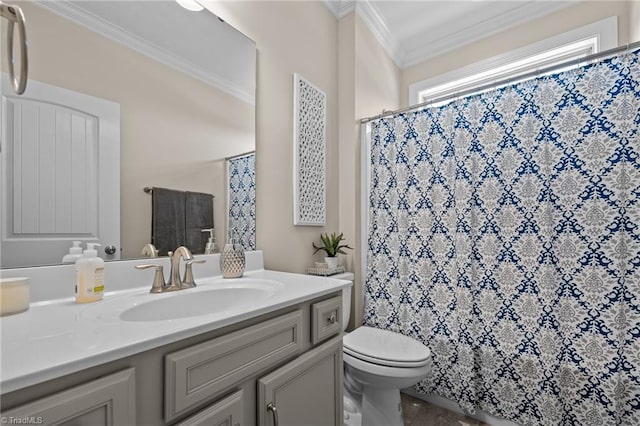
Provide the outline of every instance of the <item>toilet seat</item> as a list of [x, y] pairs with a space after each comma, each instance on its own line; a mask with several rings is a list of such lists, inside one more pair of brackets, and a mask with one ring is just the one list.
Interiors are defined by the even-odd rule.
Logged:
[[344, 353], [360, 360], [384, 366], [405, 368], [422, 367], [431, 363], [431, 353], [428, 347], [416, 340], [398, 333], [366, 326], [362, 326], [343, 337], [343, 349]]

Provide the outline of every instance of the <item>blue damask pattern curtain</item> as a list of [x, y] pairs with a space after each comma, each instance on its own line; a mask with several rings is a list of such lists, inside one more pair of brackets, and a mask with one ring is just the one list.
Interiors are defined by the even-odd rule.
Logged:
[[365, 287], [365, 324], [410, 335], [430, 346], [434, 360], [432, 374], [418, 385], [418, 390], [455, 400], [469, 412], [479, 409], [524, 425], [640, 425], [640, 70], [638, 51], [574, 70], [543, 77], [456, 101], [444, 106], [380, 119], [372, 124], [367, 275]]
[[256, 246], [255, 240], [256, 230], [255, 197], [255, 153], [241, 157], [228, 160], [228, 229], [235, 239], [237, 243], [242, 245], [245, 250], [255, 250]]

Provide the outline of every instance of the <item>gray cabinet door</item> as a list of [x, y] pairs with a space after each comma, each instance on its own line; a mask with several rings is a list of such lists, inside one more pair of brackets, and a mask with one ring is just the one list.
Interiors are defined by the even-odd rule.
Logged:
[[289, 363], [258, 380], [258, 396], [257, 400], [258, 424], [268, 426], [281, 426], [342, 425], [343, 411], [342, 397], [343, 375], [342, 352], [342, 337], [339, 336], [305, 353]]
[[102, 425], [109, 426], [132, 425], [136, 424], [135, 407], [135, 376], [133, 367], [123, 371], [103, 377], [18, 407], [2, 413], [3, 422], [10, 424], [22, 423], [50, 425], [96, 426]]

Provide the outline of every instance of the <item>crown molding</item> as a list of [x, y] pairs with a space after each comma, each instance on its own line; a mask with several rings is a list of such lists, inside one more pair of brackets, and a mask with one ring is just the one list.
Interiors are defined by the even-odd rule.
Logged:
[[159, 62], [227, 93], [249, 104], [255, 104], [255, 94], [244, 90], [236, 84], [213, 72], [193, 64], [139, 37], [132, 34], [124, 29], [114, 25], [103, 19], [69, 2], [61, 1], [35, 0], [37, 5], [102, 35], [111, 40], [124, 45]]
[[339, 13], [340, 7], [340, 1], [324, 0], [323, 1], [323, 2], [327, 8], [336, 18], [340, 19]]
[[[391, 32], [385, 20], [372, 0], [323, 0], [325, 4], [339, 20], [354, 10], [398, 67], [403, 69], [472, 43], [483, 38], [496, 34], [524, 23], [564, 9], [584, 0], [576, 0], [552, 2], [528, 1], [520, 7], [457, 32], [414, 49], [404, 48], [399, 41]], [[416, 34], [417, 39], [423, 34], [427, 40], [431, 32], [426, 31], [422, 34]]]
[[339, 19], [347, 15], [352, 12], [356, 9], [356, 4], [357, 4], [356, 0], [342, 0], [340, 3], [339, 15], [338, 16]]
[[388, 26], [385, 20], [374, 3], [368, 0], [359, 0], [356, 5], [355, 10], [357, 14], [362, 20], [387, 53], [400, 68], [404, 54], [398, 41], [393, 35]]
[[373, 34], [378, 42], [379, 42], [387, 53], [399, 67], [401, 55], [399, 49], [399, 45], [397, 41], [391, 33], [386, 22], [374, 4], [368, 0], [323, 0], [324, 4], [334, 15], [339, 20], [350, 13], [355, 12], [363, 21], [367, 27]]
[[398, 63], [399, 68], [405, 68], [427, 60], [464, 46], [479, 40], [555, 12], [576, 4], [580, 1], [541, 2], [532, 1], [524, 4], [520, 7], [493, 18], [474, 25], [456, 33], [447, 36], [419, 48], [409, 50], [403, 55]]
[[325, 5], [333, 14], [337, 19], [340, 19], [352, 12], [356, 9], [356, 0], [322, 0]]

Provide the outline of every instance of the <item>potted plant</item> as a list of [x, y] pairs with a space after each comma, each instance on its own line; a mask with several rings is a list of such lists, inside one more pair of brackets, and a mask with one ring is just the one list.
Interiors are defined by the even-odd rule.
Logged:
[[345, 244], [340, 243], [344, 241], [343, 232], [338, 235], [334, 233], [330, 234], [320, 234], [322, 245], [316, 246], [314, 242], [312, 244], [315, 249], [314, 254], [321, 250], [325, 251], [326, 254], [325, 261], [328, 265], [329, 269], [336, 269], [338, 266], [338, 261], [337, 254], [347, 254], [343, 249], [354, 249]]

